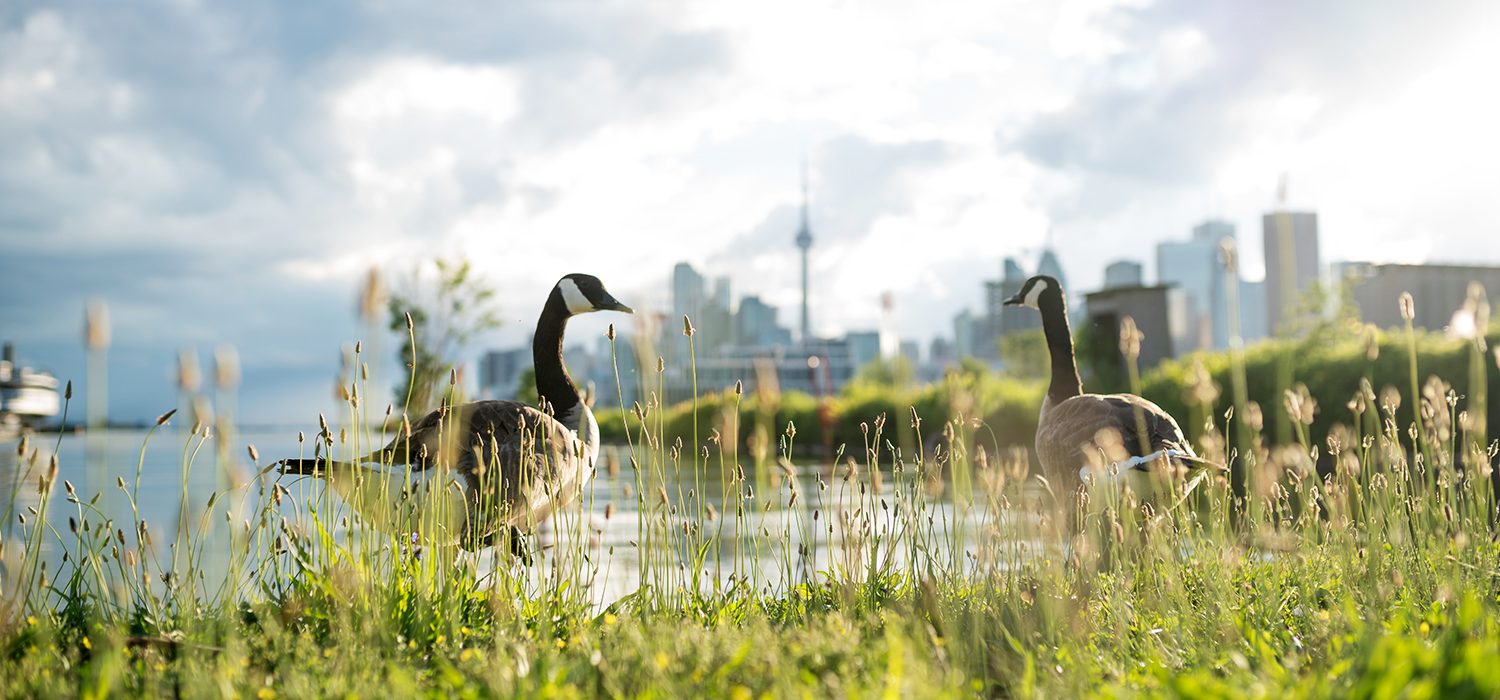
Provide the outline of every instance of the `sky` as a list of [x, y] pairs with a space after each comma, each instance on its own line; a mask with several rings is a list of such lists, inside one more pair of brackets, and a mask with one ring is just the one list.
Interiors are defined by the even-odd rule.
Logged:
[[[553, 281], [571, 271], [596, 273], [619, 298], [638, 308], [666, 308], [669, 270], [681, 260], [783, 308], [781, 322], [793, 326], [797, 289], [795, 234], [804, 160], [811, 194], [813, 328], [824, 335], [876, 326], [883, 292], [894, 296], [894, 327], [907, 338], [951, 335], [952, 314], [981, 305], [981, 280], [998, 277], [1004, 255], [1032, 262], [1043, 244], [1056, 248], [1075, 293], [1098, 287], [1105, 263], [1135, 258], [1152, 270], [1156, 242], [1187, 237], [1192, 224], [1217, 216], [1238, 226], [1246, 277], [1261, 276], [1260, 214], [1273, 206], [1284, 173], [1290, 206], [1319, 212], [1324, 260], [1500, 262], [1500, 94], [1492, 86], [1500, 61], [1500, 4], [1489, 2], [1153, 0], [853, 2], [818, 1], [586, 2], [571, 0], [204, 3], [182, 0], [19, 2], [0, 4], [0, 337], [15, 342], [24, 361], [83, 383], [83, 309], [101, 299], [110, 313], [108, 400], [112, 419], [140, 421], [176, 405], [173, 368], [184, 351], [209, 368], [216, 348], [234, 347], [242, 373], [237, 412], [250, 423], [302, 424], [336, 408], [332, 390], [341, 354], [358, 339], [389, 356], [397, 343], [356, 316], [358, 292], [372, 266], [396, 282], [434, 256], [466, 256], [497, 290], [504, 324], [469, 351], [524, 343]], [[570, 325], [570, 339], [593, 343], [609, 321], [603, 314]]]

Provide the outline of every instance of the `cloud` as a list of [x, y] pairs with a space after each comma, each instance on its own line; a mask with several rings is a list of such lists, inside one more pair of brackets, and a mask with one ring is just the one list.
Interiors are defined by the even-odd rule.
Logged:
[[[114, 408], [120, 417], [149, 417], [160, 411], [165, 377], [180, 347], [239, 346], [247, 374], [265, 382], [247, 400], [252, 420], [279, 419], [275, 395], [292, 410], [327, 408], [333, 350], [364, 333], [351, 318], [353, 289], [368, 266], [452, 253], [473, 213], [514, 207], [534, 213], [556, 204], [556, 191], [523, 170], [537, 153], [578, 143], [626, 119], [648, 119], [725, 65], [727, 48], [711, 31], [676, 28], [670, 19], [642, 7], [561, 5], [547, 2], [347, 6], [288, 3], [201, 5], [155, 2], [118, 6], [67, 2], [20, 4], [0, 14], [0, 178], [0, 292], [0, 325], [21, 342], [24, 355], [70, 379], [82, 371], [78, 326], [87, 298], [108, 299], [116, 327]], [[322, 373], [316, 391], [284, 392], [287, 374], [305, 378]]]
[[1188, 184], [1212, 176], [1228, 152], [1269, 131], [1302, 136], [1340, 114], [1370, 106], [1367, 94], [1373, 86], [1399, 82], [1423, 64], [1413, 59], [1459, 19], [1456, 4], [1437, 12], [1403, 3], [1329, 3], [1312, 6], [1297, 2], [1243, 3], [1166, 1], [1119, 9], [1100, 20], [1112, 27], [1121, 47], [1104, 60], [1086, 63], [1083, 87], [1066, 106], [1037, 116], [1015, 134], [1001, 134], [1002, 147], [1014, 147], [1041, 166], [1079, 176], [1085, 188], [1091, 180], [1124, 177], [1150, 185]]
[[[1001, 256], [1035, 249], [1051, 225], [1071, 280], [1086, 288], [1108, 258], [1150, 258], [1152, 244], [1211, 214], [1238, 221], [1247, 240], [1280, 170], [1293, 171], [1293, 192], [1325, 209], [1326, 250], [1355, 249], [1352, 231], [1394, 252], [1407, 231], [1420, 231], [1438, 256], [1463, 242], [1478, 250], [1496, 219], [1481, 204], [1497, 182], [1492, 128], [1500, 110], [1478, 87], [1495, 59], [1479, 3], [1417, 8], [1398, 3], [1087, 2], [990, 4], [959, 1], [868, 8], [821, 2], [583, 3], [548, 2], [194, 3], [156, 0], [120, 5], [64, 0], [14, 3], [0, 13], [0, 246], [0, 324], [32, 360], [73, 378], [83, 367], [77, 329], [85, 300], [100, 295], [115, 312], [115, 405], [123, 416], [152, 417], [171, 396], [165, 379], [179, 348], [235, 343], [246, 368], [245, 417], [281, 421], [287, 414], [328, 409], [337, 349], [371, 333], [352, 317], [352, 298], [366, 269], [384, 264], [392, 275], [433, 256], [468, 255], [497, 288], [507, 326], [484, 342], [522, 342], [548, 285], [564, 272], [593, 271], [642, 309], [664, 300], [667, 270], [680, 258], [784, 307], [796, 302], [797, 165], [804, 153], [811, 165], [815, 323], [826, 332], [878, 324], [880, 293], [892, 291], [903, 333], [947, 332], [950, 314], [977, 301], [980, 281], [997, 273]], [[1439, 186], [1423, 173], [1457, 173]]]
[[[913, 180], [942, 165], [952, 156], [952, 146], [937, 140], [918, 140], [883, 143], [853, 135], [843, 135], [820, 144], [810, 161], [809, 188], [811, 224], [815, 245], [826, 245], [865, 238], [874, 223], [883, 217], [905, 214], [912, 209], [915, 192]], [[800, 224], [800, 200], [774, 202], [758, 224], [731, 240], [713, 259], [726, 261], [790, 248]], [[797, 193], [788, 182], [787, 194]]]
[[[1269, 205], [1278, 173], [1291, 171], [1295, 203], [1336, 211], [1352, 202], [1316, 194], [1335, 192], [1337, 180], [1361, 183], [1356, 197], [1380, 200], [1366, 180], [1331, 171], [1321, 159], [1341, 159], [1344, 168], [1373, 154], [1374, 142], [1333, 155], [1325, 146], [1342, 139], [1338, 133], [1391, 108], [1391, 96], [1433, 68], [1436, 47], [1462, 42], [1491, 10], [1480, 3], [1454, 3], [1431, 7], [1399, 3], [1195, 2], [1166, 0], [1116, 8], [1092, 20], [1112, 41], [1112, 50], [1074, 60], [1080, 87], [1062, 105], [997, 132], [1001, 151], [1019, 153], [1040, 168], [1034, 189], [1058, 227], [1065, 246], [1122, 235], [1183, 237], [1189, 223], [1217, 214], [1256, 224], [1255, 214]], [[1071, 261], [1095, 278], [1107, 256], [1087, 252]], [[1150, 260], [1151, 250], [1113, 252]], [[1371, 174], [1383, 165], [1371, 157], [1362, 167]], [[1258, 231], [1241, 229], [1241, 238], [1258, 243]], [[1259, 245], [1253, 245], [1251, 262], [1258, 266]], [[1401, 141], [1415, 133], [1390, 134]]]

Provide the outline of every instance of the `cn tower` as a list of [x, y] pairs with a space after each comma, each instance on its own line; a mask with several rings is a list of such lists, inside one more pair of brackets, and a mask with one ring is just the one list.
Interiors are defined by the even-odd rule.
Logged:
[[807, 166], [804, 160], [802, 171], [802, 199], [800, 227], [794, 242], [800, 250], [801, 260], [801, 295], [800, 340], [805, 344], [811, 340], [809, 309], [809, 261], [808, 252], [812, 244], [812, 237], [809, 224], [808, 201], [808, 187]]

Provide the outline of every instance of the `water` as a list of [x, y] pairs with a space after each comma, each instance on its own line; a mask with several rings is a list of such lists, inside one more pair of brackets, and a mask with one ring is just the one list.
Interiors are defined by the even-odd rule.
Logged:
[[[653, 550], [658, 568], [666, 550], [670, 564], [695, 558], [683, 549], [688, 538], [660, 536], [692, 525], [720, 532], [720, 546], [711, 550], [698, 574], [701, 580], [725, 582], [737, 567], [758, 587], [806, 581], [819, 571], [868, 565], [869, 548], [860, 548], [856, 513], [891, 532], [900, 528], [897, 499], [889, 492], [892, 475], [887, 471], [884, 498], [861, 491], [858, 481], [846, 481], [826, 463], [770, 468], [776, 479], [762, 478], [753, 499], [723, 498], [725, 484], [716, 457], [695, 478], [689, 462], [681, 472], [669, 464], [664, 471], [667, 482], [639, 488], [625, 449], [607, 446], [596, 477], [565, 519], [571, 531], [586, 533], [591, 562], [598, 565], [590, 593], [601, 606], [633, 591], [641, 584], [643, 517], [657, 524], [657, 542], [666, 539], [665, 550]], [[230, 525], [248, 517], [278, 474], [260, 474], [263, 467], [283, 457], [312, 456], [311, 446], [299, 447], [296, 431], [256, 429], [206, 439], [169, 426], [149, 437], [145, 430], [109, 430], [91, 434], [33, 435], [30, 444], [39, 451], [37, 460], [18, 459], [15, 442], [0, 444], [0, 510], [9, 504], [35, 522], [30, 509], [38, 508], [37, 478], [47, 470], [48, 457], [55, 449], [60, 470], [47, 518], [65, 542], [70, 539], [68, 519], [84, 515], [95, 524], [109, 518], [127, 530], [137, 517], [148, 524], [159, 559], [169, 561], [169, 544], [181, 529], [208, 533], [203, 560], [206, 580], [222, 579], [229, 563], [221, 551]], [[955, 535], [967, 545], [987, 522], [985, 513], [967, 509], [960, 519], [946, 493], [927, 502], [921, 518], [930, 518], [929, 542], [941, 552], [943, 539]], [[279, 477], [296, 497], [281, 504], [281, 516], [306, 522], [305, 509], [293, 506], [319, 499], [320, 481]], [[324, 520], [344, 539], [356, 537], [361, 526], [343, 510]], [[907, 549], [897, 546], [881, 553], [877, 567], [898, 566], [906, 560]], [[531, 546], [545, 550], [568, 538], [543, 527]], [[64, 481], [73, 484], [84, 503], [102, 494], [92, 508], [64, 500]], [[55, 572], [62, 556], [57, 538], [49, 536], [45, 557]], [[699, 502], [723, 515], [712, 521], [698, 518]], [[15, 514], [0, 529], [11, 542], [17, 533]], [[737, 537], [735, 510], [744, 506], [743, 537]], [[656, 506], [662, 494], [687, 513]], [[787, 508], [793, 489], [783, 475], [794, 475], [798, 502]], [[496, 565], [487, 552], [474, 560], [482, 568]], [[259, 467], [249, 461], [248, 445], [258, 449]], [[203, 509], [215, 492], [221, 494], [210, 513]], [[119, 479], [139, 496], [133, 506]], [[6, 547], [10, 567], [19, 547]], [[641, 511], [643, 489], [647, 512]]]

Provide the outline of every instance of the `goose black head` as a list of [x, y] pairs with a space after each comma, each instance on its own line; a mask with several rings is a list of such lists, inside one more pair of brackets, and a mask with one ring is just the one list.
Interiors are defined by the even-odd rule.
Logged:
[[560, 295], [570, 315], [606, 310], [633, 313], [632, 309], [614, 298], [597, 278], [589, 274], [575, 273], [564, 276], [556, 285], [555, 293]]
[[1041, 300], [1044, 295], [1056, 297], [1061, 300], [1061, 286], [1055, 278], [1043, 275], [1038, 275], [1027, 280], [1018, 293], [1003, 302], [1004, 306], [1022, 306], [1034, 309], [1039, 309]]

